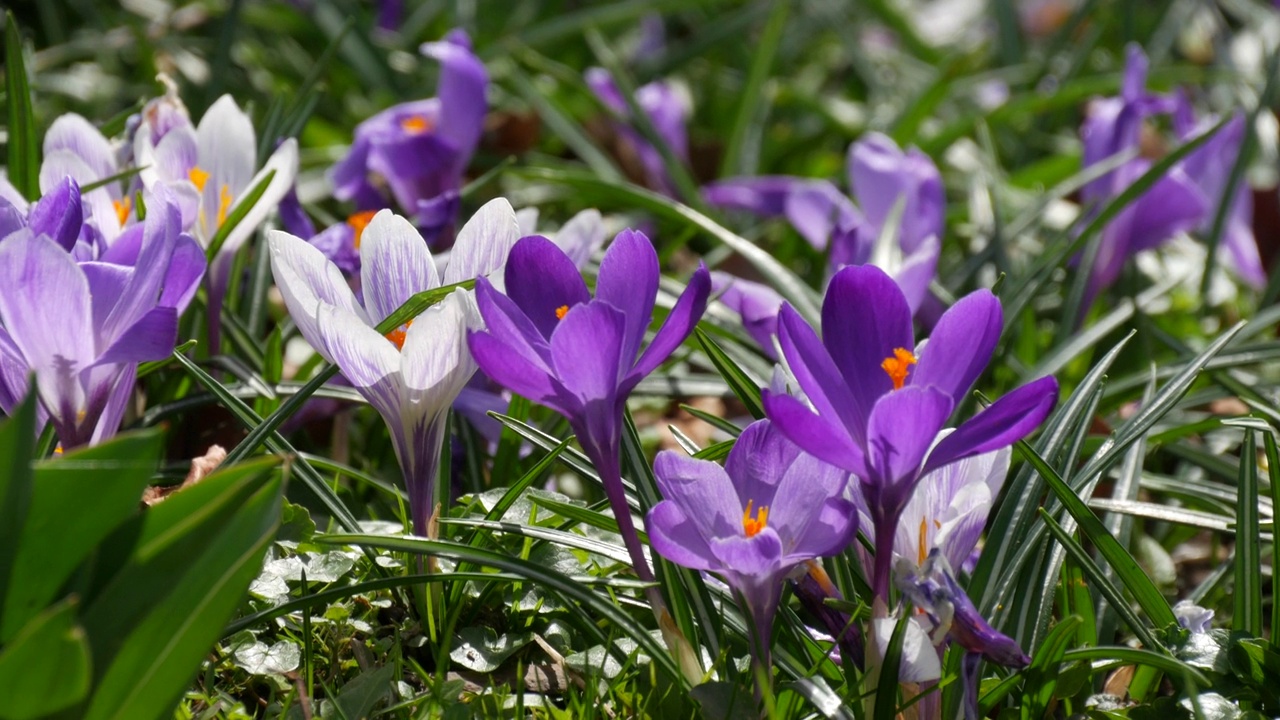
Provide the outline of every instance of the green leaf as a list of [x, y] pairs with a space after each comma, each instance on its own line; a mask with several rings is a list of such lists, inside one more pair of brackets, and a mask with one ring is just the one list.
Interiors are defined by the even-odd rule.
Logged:
[[0, 698], [6, 698], [0, 710], [0, 720], [27, 720], [41, 717], [70, 707], [85, 698], [90, 686], [90, 653], [83, 629], [76, 624], [77, 601], [73, 597], [49, 608], [28, 622], [15, 637], [0, 650]]
[[904, 611], [896, 622], [883, 659], [879, 667], [879, 675], [876, 679], [874, 710], [873, 715], [874, 720], [893, 720], [897, 717], [898, 680], [903, 648], [910, 615]]
[[0, 638], [8, 638], [52, 600], [61, 586], [111, 532], [137, 513], [143, 493], [158, 467], [163, 444], [163, 433], [157, 428], [118, 436], [95, 447], [79, 449], [37, 466], [30, 505], [13, 575], [15, 581], [10, 590], [0, 625]]
[[211, 264], [214, 260], [232, 231], [240, 224], [261, 198], [274, 178], [276, 171], [272, 169], [264, 176], [241, 197], [224, 221], [217, 229], [206, 250], [206, 257]]
[[[98, 655], [98, 637], [122, 635], [109, 656], [103, 658], [104, 667], [94, 673], [100, 678], [85, 716], [86, 720], [120, 720], [163, 717], [169, 713], [234, 610], [240, 605], [249, 585], [260, 569], [264, 552], [274, 536], [280, 516], [283, 484], [277, 470], [277, 458], [264, 458], [216, 472], [146, 512], [134, 552], [116, 580], [83, 616]], [[144, 613], [120, 613], [122, 601], [144, 606]], [[185, 561], [175, 566], [165, 560], [179, 553]], [[136, 622], [122, 622], [122, 615], [137, 615]]]
[[[15, 589], [14, 580], [33, 491], [31, 460], [36, 443], [36, 406], [38, 395], [32, 382], [23, 401], [12, 417], [0, 424], [0, 618], [8, 614], [9, 597]], [[0, 643], [6, 642], [12, 633], [0, 632]]]
[[1277, 540], [1280, 536], [1280, 512], [1276, 512], [1275, 504], [1280, 498], [1280, 452], [1274, 432], [1268, 432], [1263, 435], [1265, 453], [1270, 481], [1271, 497], [1273, 502], [1272, 521], [1272, 583], [1271, 588], [1272, 610], [1270, 640], [1272, 645], [1280, 647], [1280, 603], [1275, 600], [1280, 597], [1280, 573], [1276, 572], [1280, 565], [1280, 544]]
[[1021, 704], [1022, 717], [1027, 719], [1043, 717], [1055, 693], [1059, 676], [1059, 667], [1078, 627], [1082, 621], [1080, 617], [1073, 615], [1062, 620], [1052, 629], [1038, 650], [1030, 666], [1021, 673], [1025, 680]]
[[7, 172], [9, 180], [23, 197], [32, 202], [39, 197], [40, 141], [35, 123], [32, 98], [23, 56], [23, 41], [13, 13], [6, 13], [5, 50], [6, 80], [6, 102], [8, 106]]
[[695, 328], [694, 335], [712, 363], [738, 398], [742, 401], [749, 413], [756, 419], [762, 419], [765, 415], [762, 402], [762, 393], [759, 384], [753, 380], [735, 363], [723, 351], [701, 328]]
[[736, 175], [749, 176], [757, 174], [760, 141], [768, 109], [768, 103], [764, 102], [766, 83], [786, 27], [789, 3], [782, 2], [774, 4], [758, 43], [753, 46], [752, 61], [730, 133], [720, 169], [720, 177], [728, 177]]
[[1234, 609], [1232, 617], [1233, 629], [1245, 632], [1254, 637], [1261, 636], [1263, 630], [1262, 569], [1259, 533], [1259, 497], [1256, 443], [1253, 430], [1246, 430], [1240, 454], [1239, 481], [1237, 492], [1234, 574], [1235, 585], [1233, 589]]

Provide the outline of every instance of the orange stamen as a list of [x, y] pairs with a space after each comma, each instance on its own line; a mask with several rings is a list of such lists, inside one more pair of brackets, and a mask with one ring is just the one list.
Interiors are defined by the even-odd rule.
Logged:
[[202, 192], [208, 179], [211, 175], [197, 166], [193, 166], [188, 172], [188, 176], [191, 181], [196, 187], [198, 191]]
[[918, 555], [918, 565], [923, 565], [927, 554], [926, 548], [927, 532], [927, 519], [922, 517], [919, 530]]
[[369, 210], [356, 213], [348, 217], [346, 222], [354, 230], [354, 246], [357, 251], [361, 248], [362, 234], [377, 212], [376, 210]]
[[569, 311], [569, 307], [566, 305], [562, 305], [555, 310], [557, 320], [562, 320]]
[[901, 390], [909, 373], [909, 366], [917, 363], [917, 358], [912, 352], [902, 348], [896, 348], [892, 357], [888, 357], [882, 362], [881, 367], [888, 375], [892, 381], [894, 390]]
[[216, 217], [216, 224], [219, 228], [225, 222], [228, 211], [233, 201], [233, 198], [228, 187], [225, 183], [220, 189], [219, 200], [219, 204]]
[[132, 197], [126, 196], [118, 200], [113, 200], [113, 205], [118, 217], [120, 224], [123, 226], [126, 222], [132, 210]]
[[767, 525], [768, 507], [764, 506], [760, 507], [755, 517], [752, 517], [753, 501], [749, 500], [748, 504], [744, 511], [743, 518], [743, 524], [745, 535], [749, 538], [754, 536], [764, 529]]
[[406, 339], [407, 333], [413, 322], [411, 318], [403, 325], [387, 333], [385, 337], [395, 345], [398, 350], [402, 350]]
[[413, 115], [400, 121], [401, 128], [406, 132], [412, 134], [418, 134], [432, 130], [435, 126], [428, 118], [422, 115]]

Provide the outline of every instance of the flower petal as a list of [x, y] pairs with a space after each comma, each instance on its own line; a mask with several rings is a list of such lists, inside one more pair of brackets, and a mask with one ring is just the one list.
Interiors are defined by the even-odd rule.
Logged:
[[732, 535], [744, 536], [742, 516], [745, 509], [734, 483], [724, 468], [714, 462], [687, 457], [674, 451], [661, 451], [654, 460], [654, 474], [663, 497], [677, 505], [696, 528], [700, 537], [709, 544], [712, 540]]
[[655, 369], [673, 353], [693, 331], [705, 311], [710, 292], [710, 275], [705, 265], [700, 264], [668, 315], [627, 376], [627, 384], [632, 387]]
[[646, 517], [645, 526], [651, 547], [666, 559], [678, 565], [698, 571], [716, 570], [718, 565], [707, 541], [701, 534], [697, 526], [675, 501], [665, 500], [653, 506]]
[[362, 234], [361, 253], [361, 289], [370, 319], [379, 322], [389, 316], [415, 294], [439, 286], [439, 277], [431, 254], [422, 238], [411, 223], [388, 210], [382, 210], [375, 215]]
[[398, 423], [402, 414], [401, 389], [403, 385], [400, 371], [401, 357], [395, 346], [350, 310], [320, 301], [315, 311], [320, 343], [315, 344], [316, 349], [336, 364], [354, 388], [361, 392], [389, 423]]
[[742, 505], [752, 500], [757, 507], [773, 505], [780, 482], [787, 471], [802, 453], [801, 449], [793, 443], [772, 423], [767, 420], [760, 420], [750, 424], [738, 437], [725, 462], [725, 471], [732, 478]]
[[603, 302], [596, 301], [573, 306], [560, 322], [551, 338], [551, 356], [558, 379], [568, 391], [579, 398], [583, 404], [592, 403], [610, 404], [617, 398], [620, 379], [625, 360], [621, 355], [625, 342], [626, 318], [614, 307]]
[[507, 199], [497, 198], [483, 205], [460, 230], [443, 275], [443, 284], [449, 285], [480, 276], [500, 277], [499, 272], [504, 266], [521, 236], [514, 211]]
[[848, 435], [845, 427], [834, 420], [817, 414], [801, 401], [789, 395], [776, 393], [766, 389], [763, 393], [763, 403], [769, 419], [793, 442], [809, 453], [832, 464], [849, 471], [862, 471], [864, 464], [863, 453]]
[[861, 213], [844, 194], [828, 181], [815, 180], [802, 183], [786, 198], [785, 214], [797, 232], [817, 250], [825, 250], [836, 232], [847, 230], [865, 222]]
[[870, 405], [864, 410], [859, 409], [846, 382], [827, 350], [812, 329], [790, 305], [784, 305], [779, 315], [779, 343], [789, 368], [806, 396], [820, 414], [832, 422], [843, 423], [844, 433], [860, 444], [864, 442], [866, 435], [866, 418], [870, 411]]
[[[908, 499], [921, 473], [921, 466], [935, 438], [953, 408], [952, 399], [944, 392], [934, 387], [906, 387], [882, 397], [876, 404], [868, 421], [866, 470], [859, 474], [863, 482], [880, 490], [880, 504], [887, 509], [886, 516], [898, 512]], [[868, 496], [869, 503], [875, 504], [875, 500]]]
[[[258, 227], [275, 209], [283, 197], [293, 186], [298, 170], [297, 140], [288, 137], [268, 159], [262, 170], [251, 178], [239, 193], [245, 193], [265, 178], [268, 173], [275, 172], [264, 192], [227, 236], [220, 252], [226, 254], [234, 254], [244, 242], [256, 231]], [[244, 194], [238, 194], [227, 213], [228, 217], [235, 212], [244, 198]], [[212, 183], [212, 179], [205, 185], [205, 200]]]
[[465, 32], [455, 28], [442, 41], [423, 44], [419, 49], [422, 53], [439, 61], [442, 65], [437, 90], [442, 110], [440, 123], [437, 132], [453, 145], [459, 157], [455, 172], [462, 173], [482, 135], [487, 108], [486, 92], [488, 77], [484, 64], [471, 50], [471, 43]]
[[168, 357], [176, 345], [178, 325], [178, 318], [175, 309], [171, 307], [155, 307], [146, 312], [131, 325], [123, 329], [112, 345], [95, 360], [94, 366], [100, 366], [155, 361]]
[[281, 231], [270, 231], [267, 235], [270, 248], [273, 275], [291, 315], [306, 340], [315, 348], [322, 351], [323, 343], [316, 319], [317, 302], [340, 307], [352, 312], [368, 324], [367, 315], [357, 302], [341, 273], [320, 251], [305, 241]]
[[504, 387], [536, 403], [549, 406], [563, 414], [568, 414], [573, 408], [565, 403], [550, 373], [540, 362], [506, 344], [498, 337], [488, 332], [472, 331], [467, 334], [468, 349], [477, 365], [486, 375]]
[[944, 313], [931, 333], [927, 344], [922, 348], [917, 366], [907, 379], [909, 385], [936, 387], [949, 395], [954, 405], [959, 405], [975, 381], [985, 370], [998, 343], [1003, 325], [1003, 315], [999, 300], [988, 290], [982, 289], [966, 295]]
[[560, 322], [561, 308], [572, 308], [591, 299], [586, 286], [577, 268], [564, 252], [543, 236], [530, 236], [519, 240], [512, 249], [505, 270], [505, 292], [524, 313], [544, 337], [550, 338]]
[[651, 320], [658, 287], [659, 271], [657, 254], [648, 238], [642, 233], [628, 229], [618, 234], [601, 262], [596, 285], [596, 299], [609, 303], [621, 312], [626, 322], [621, 359], [628, 364], [637, 356], [645, 331]]
[[926, 473], [960, 459], [1009, 446], [1034, 431], [1057, 403], [1058, 383], [1051, 375], [1031, 382], [1005, 395], [980, 413], [963, 424], [939, 443], [930, 454], [925, 467]]
[[907, 253], [914, 252], [927, 237], [941, 237], [943, 233], [945, 200], [940, 174], [933, 162], [917, 149], [904, 152], [888, 137], [879, 133], [870, 133], [851, 145], [848, 156], [849, 181], [854, 194], [869, 223], [877, 229], [883, 229], [898, 202], [904, 202], [899, 234], [901, 245]]
[[83, 221], [83, 212], [79, 188], [74, 178], [65, 177], [39, 199], [31, 208], [27, 223], [34, 233], [47, 235], [69, 252], [74, 247], [82, 229]]
[[914, 345], [910, 307], [898, 286], [884, 271], [873, 266], [851, 266], [840, 270], [832, 279], [823, 302], [822, 319], [823, 342], [848, 386], [853, 400], [853, 411], [862, 417], [867, 417], [878, 399], [893, 389], [893, 383], [882, 367], [883, 360], [893, 356], [899, 347], [912, 352]]
[[[605, 243], [605, 229], [601, 215], [597, 210], [587, 209], [576, 214], [558, 230], [552, 239], [569, 257], [579, 269], [583, 268], [594, 253]], [[533, 230], [526, 232], [521, 231], [522, 236], [533, 234]]]

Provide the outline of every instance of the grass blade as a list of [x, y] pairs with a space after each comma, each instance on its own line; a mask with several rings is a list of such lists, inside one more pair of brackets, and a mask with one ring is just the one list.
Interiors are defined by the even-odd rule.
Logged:
[[1255, 435], [1253, 429], [1246, 429], [1240, 454], [1239, 481], [1237, 492], [1234, 574], [1234, 609], [1232, 618], [1233, 630], [1246, 632], [1253, 637], [1260, 637], [1263, 631], [1261, 551], [1259, 533], [1259, 509], [1257, 457]]
[[40, 162], [40, 141], [37, 134], [30, 88], [24, 61], [22, 37], [12, 12], [8, 11], [6, 15], [5, 46], [6, 86], [6, 101], [8, 108], [7, 172], [9, 180], [24, 198], [35, 201], [40, 195], [38, 178]]

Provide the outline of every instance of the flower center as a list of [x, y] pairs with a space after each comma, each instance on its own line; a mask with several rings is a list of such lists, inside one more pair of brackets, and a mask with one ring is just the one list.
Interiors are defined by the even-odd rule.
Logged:
[[893, 356], [886, 358], [881, 364], [881, 368], [886, 372], [893, 383], [893, 390], [901, 390], [909, 373], [909, 366], [917, 363], [917, 357], [911, 352], [904, 348], [895, 348]]
[[430, 131], [434, 128], [433, 124], [425, 115], [415, 114], [401, 120], [400, 125], [405, 132], [411, 134], [418, 134]]
[[354, 246], [357, 251], [361, 248], [362, 235], [364, 231], [376, 214], [377, 210], [369, 210], [350, 215], [345, 222], [354, 230]]
[[402, 325], [386, 334], [385, 337], [395, 345], [398, 350], [402, 350], [406, 339], [407, 333], [413, 322], [411, 318]]
[[210, 174], [197, 166], [193, 166], [188, 172], [188, 177], [195, 186], [198, 191], [202, 192], [208, 179]]
[[753, 501], [749, 500], [743, 515], [743, 525], [745, 534], [748, 538], [753, 537], [763, 530], [767, 526], [768, 508], [767, 506], [760, 507], [755, 517], [752, 517]]
[[118, 217], [121, 226], [124, 226], [132, 210], [132, 197], [125, 196], [120, 199], [112, 201], [113, 205]]
[[555, 309], [555, 313], [557, 320], [562, 320], [569, 311], [569, 306], [563, 305]]

